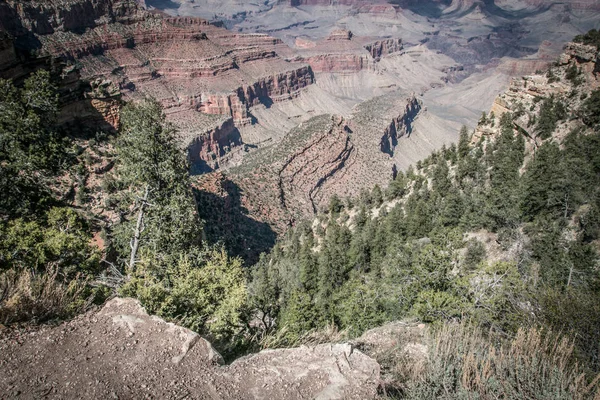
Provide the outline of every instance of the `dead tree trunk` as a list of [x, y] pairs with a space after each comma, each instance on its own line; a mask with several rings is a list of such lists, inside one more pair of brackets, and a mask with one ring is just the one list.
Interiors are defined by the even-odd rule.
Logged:
[[136, 255], [139, 247], [139, 243], [141, 234], [143, 230], [143, 220], [145, 208], [148, 198], [149, 188], [147, 184], [146, 186], [144, 196], [141, 201], [140, 208], [137, 219], [136, 227], [134, 231], [134, 236], [132, 240], [130, 245], [131, 249], [131, 253], [129, 266], [132, 273], [134, 269]]

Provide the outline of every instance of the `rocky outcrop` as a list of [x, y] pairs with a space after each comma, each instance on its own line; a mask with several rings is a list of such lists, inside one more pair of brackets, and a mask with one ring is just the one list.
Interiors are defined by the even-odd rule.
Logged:
[[314, 77], [311, 68], [307, 66], [303, 66], [297, 69], [283, 72], [264, 78], [258, 80], [252, 84], [238, 89], [237, 95], [241, 102], [248, 105], [250, 107], [268, 101], [277, 102], [289, 99], [297, 95], [299, 90], [314, 83]]
[[505, 74], [511, 76], [518, 76], [529, 75], [535, 73], [535, 71], [544, 70], [551, 64], [552, 60], [536, 59], [504, 59], [497, 68], [497, 71]]
[[265, 350], [256, 355], [236, 361], [232, 364], [231, 369], [241, 370], [239, 380], [249, 386], [264, 388], [265, 392], [261, 392], [261, 398], [283, 399], [292, 398], [310, 398], [323, 400], [330, 399], [371, 399], [376, 397], [376, 392], [379, 382], [380, 368], [376, 361], [362, 353], [349, 344], [326, 344], [316, 346], [312, 348], [306, 346], [295, 349]]
[[421, 103], [413, 96], [396, 92], [364, 103], [355, 109], [352, 118], [344, 118], [339, 116], [321, 115], [302, 123], [292, 130], [279, 142], [246, 155], [241, 165], [229, 168], [224, 172], [231, 181], [240, 188], [247, 202], [245, 206], [253, 218], [268, 223], [279, 232], [283, 232], [287, 226], [312, 215], [327, 205], [332, 195], [345, 196], [358, 195], [363, 188], [371, 188], [375, 183], [385, 187], [398, 167], [407, 165], [406, 157], [413, 149], [405, 144], [415, 141], [411, 136], [413, 124], [421, 109]]
[[402, 39], [398, 38], [387, 38], [375, 41], [369, 38], [355, 36], [351, 31], [338, 29], [331, 32], [329, 36], [321, 41], [315, 42], [300, 38], [295, 39], [299, 51], [293, 60], [308, 63], [314, 72], [335, 73], [350, 73], [376, 69], [375, 64], [383, 57], [403, 50]]
[[564, 46], [564, 54], [560, 57], [559, 62], [564, 65], [569, 63], [570, 59], [575, 59], [579, 63], [583, 63], [590, 62], [597, 63], [600, 57], [600, 53], [595, 46], [581, 44], [579, 43], [570, 42]]
[[190, 18], [161, 18], [156, 15], [148, 15], [144, 22], [126, 25], [119, 23], [111, 23], [87, 30], [80, 34], [69, 32], [58, 32], [52, 35], [40, 37], [43, 52], [55, 57], [74, 60], [89, 55], [98, 55], [110, 50], [126, 48], [130, 49], [142, 44], [168, 42], [203, 40], [208, 39], [202, 28], [209, 24], [205, 20]]
[[287, 157], [277, 172], [278, 182], [279, 201], [283, 209], [297, 212], [300, 204], [300, 211], [304, 214], [317, 213], [318, 207], [323, 201], [327, 194], [327, 186], [338, 178], [336, 174], [344, 174], [345, 170], [354, 162], [355, 150], [349, 135], [351, 131], [342, 117], [333, 117], [332, 123], [328, 129], [313, 135], [309, 141], [302, 145], [295, 151]]
[[[598, 50], [593, 46], [588, 46], [577, 43], [568, 43], [564, 48], [564, 53], [559, 57], [558, 62], [549, 67], [549, 70], [541, 70], [534, 74], [512, 79], [508, 90], [496, 97], [490, 111], [499, 119], [505, 112], [513, 112], [517, 117], [514, 121], [515, 128], [527, 138], [527, 145], [533, 147], [539, 146], [542, 139], [537, 137], [537, 127], [536, 120], [539, 115], [542, 100], [551, 97], [568, 105], [569, 112], [573, 113], [580, 108], [582, 101], [589, 96], [590, 92], [600, 87], [600, 60]], [[560, 142], [569, 131], [577, 128], [577, 118], [565, 118], [554, 131], [553, 137]], [[498, 123], [483, 124], [479, 123], [472, 140], [476, 142], [483, 136], [495, 136], [499, 134]], [[567, 71], [574, 68], [575, 76], [568, 77]]]
[[87, 29], [110, 23], [130, 24], [141, 21], [147, 16], [138, 7], [135, 1], [131, 0], [67, 0], [50, 2], [41, 0], [22, 1], [8, 0], [5, 6], [0, 9], [0, 27], [16, 36], [25, 35], [29, 33], [40, 35], [46, 35], [58, 32], [83, 32]]
[[371, 57], [377, 61], [382, 57], [390, 54], [400, 52], [403, 48], [402, 39], [398, 38], [395, 39], [391, 38], [370, 43], [364, 46], [371, 55]]
[[118, 129], [120, 120], [120, 110], [123, 103], [119, 89], [110, 81], [99, 79], [90, 82], [89, 87], [83, 84], [79, 79], [79, 75], [76, 71], [72, 70], [64, 75], [61, 82], [61, 108], [58, 117], [58, 123], [68, 125], [74, 122], [79, 123], [85, 123], [93, 127], [113, 131]]
[[250, 85], [239, 87], [230, 94], [220, 94], [202, 93], [191, 101], [194, 107], [199, 111], [209, 114], [230, 115], [237, 125], [245, 125], [253, 123], [248, 112], [250, 107], [260, 104], [269, 105], [274, 102], [285, 101], [298, 95], [299, 91], [305, 87], [314, 83], [314, 76], [310, 67], [302, 65], [300, 68], [283, 72], [259, 79]]
[[196, 398], [227, 399], [303, 399], [307, 398], [340, 399], [366, 399], [375, 398], [379, 381], [379, 363], [348, 344], [325, 345], [276, 350], [267, 350], [239, 360], [228, 366], [220, 366], [222, 359], [210, 343], [194, 332], [147, 314], [137, 300], [116, 298], [107, 303], [100, 311], [88, 313], [56, 327], [46, 327], [24, 334], [19, 331], [5, 333], [0, 342], [0, 362], [4, 372], [0, 376], [0, 391], [6, 397], [39, 398], [137, 398], [152, 397], [164, 399]]
[[339, 29], [337, 30], [332, 31], [326, 40], [330, 40], [334, 41], [339, 40], [351, 40], [353, 36], [352, 32], [348, 30]]
[[325, 72], [329, 73], [334, 72], [358, 72], [364, 69], [368, 69], [372, 64], [372, 60], [368, 58], [366, 54], [345, 54], [321, 54], [302, 59], [302, 61], [307, 62], [311, 67], [314, 72]]
[[412, 124], [421, 108], [420, 104], [416, 98], [412, 98], [407, 103], [404, 110], [396, 117], [392, 119], [391, 123], [389, 125], [385, 130], [381, 139], [380, 146], [381, 151], [393, 157], [395, 149], [398, 143], [398, 139], [406, 135], [409, 136], [412, 131]]
[[205, 173], [219, 168], [219, 161], [235, 147], [240, 146], [242, 142], [239, 131], [235, 125], [232, 118], [228, 118], [220, 124], [204, 133], [200, 134], [194, 138], [187, 148], [188, 157], [194, 173]]

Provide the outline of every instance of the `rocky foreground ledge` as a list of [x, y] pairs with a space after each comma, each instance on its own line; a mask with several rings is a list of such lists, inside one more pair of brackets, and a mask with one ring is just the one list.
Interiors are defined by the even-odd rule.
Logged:
[[380, 375], [380, 366], [376, 361], [348, 344], [330, 344], [289, 349], [268, 350], [240, 359], [224, 367], [220, 355], [213, 349], [210, 343], [191, 331], [153, 316], [149, 316], [136, 300], [116, 298], [107, 303], [100, 311], [90, 312], [57, 327], [48, 327], [17, 337], [12, 336], [0, 340], [0, 398], [55, 398], [120, 399], [145, 398], [168, 399], [368, 399], [376, 396]]

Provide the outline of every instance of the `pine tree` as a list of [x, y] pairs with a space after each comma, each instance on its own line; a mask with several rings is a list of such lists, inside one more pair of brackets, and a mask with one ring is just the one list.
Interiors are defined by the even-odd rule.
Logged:
[[17, 89], [10, 80], [0, 79], [0, 192], [0, 216], [24, 216], [47, 209], [52, 202], [51, 187], [55, 176], [65, 164], [68, 146], [60, 136], [56, 126], [56, 118], [58, 111], [58, 92], [47, 71], [39, 70], [26, 79], [23, 89]]
[[469, 136], [468, 129], [467, 127], [463, 125], [460, 131], [459, 136], [458, 151], [458, 155], [459, 159], [463, 159], [467, 157], [471, 149]]
[[490, 173], [490, 187], [486, 203], [486, 214], [490, 219], [492, 224], [491, 228], [495, 230], [504, 227], [515, 227], [520, 221], [519, 199], [520, 199], [519, 171], [524, 160], [524, 142], [521, 136], [515, 137], [512, 124], [512, 117], [510, 113], [504, 113], [501, 119], [501, 132], [490, 155], [491, 168]]
[[315, 296], [318, 285], [317, 283], [318, 277], [318, 260], [313, 251], [314, 243], [314, 236], [312, 230], [307, 230], [303, 236], [303, 240], [298, 258], [300, 271], [300, 282], [304, 291], [309, 294], [311, 298]]
[[377, 183], [373, 188], [371, 194], [371, 198], [372, 204], [376, 207], [380, 207], [383, 202], [383, 194], [381, 189], [379, 185]]
[[[198, 245], [201, 235], [201, 223], [197, 215], [195, 201], [191, 189], [186, 161], [175, 141], [173, 127], [166, 123], [161, 105], [154, 100], [147, 100], [138, 105], [130, 104], [121, 112], [122, 132], [117, 144], [117, 173], [121, 184], [129, 190], [129, 196], [124, 197], [124, 202], [135, 204], [135, 212], [127, 222], [116, 229], [115, 243], [123, 255], [129, 254], [130, 239], [141, 251], [145, 249], [158, 253], [175, 256], [193, 246]], [[137, 251], [131, 251], [130, 268], [134, 265]]]
[[542, 139], [546, 139], [550, 137], [556, 128], [558, 117], [555, 111], [555, 107], [554, 96], [550, 96], [543, 101], [540, 107], [539, 116], [537, 120], [536, 130], [536, 134]]
[[524, 190], [522, 194], [522, 208], [524, 216], [527, 220], [532, 220], [542, 214], [558, 217], [568, 213], [568, 205], [569, 199], [572, 195], [573, 183], [568, 177], [563, 165], [563, 155], [556, 143], [546, 142], [537, 151], [535, 159], [528, 164], [527, 171], [524, 176]]

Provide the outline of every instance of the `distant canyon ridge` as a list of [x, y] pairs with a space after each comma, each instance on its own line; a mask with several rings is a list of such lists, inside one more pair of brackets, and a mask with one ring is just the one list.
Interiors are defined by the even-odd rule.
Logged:
[[119, 110], [124, 102], [152, 96], [163, 105], [168, 120], [177, 127], [181, 147], [188, 155], [197, 191], [218, 197], [219, 213], [228, 214], [233, 203], [246, 217], [269, 224], [277, 232], [324, 207], [332, 195], [353, 195], [376, 184], [385, 186], [392, 176], [439, 148], [455, 141], [461, 125], [474, 126], [482, 111], [489, 111], [496, 96], [506, 88], [511, 77], [543, 69], [556, 59], [566, 41], [587, 30], [600, 27], [600, 1], [477, 1], [473, 0], [433, 1], [280, 0], [267, 2], [196, 0], [90, 0], [20, 1], [0, 1], [0, 76], [20, 81], [37, 68], [50, 68], [61, 83], [61, 123], [118, 129]]

